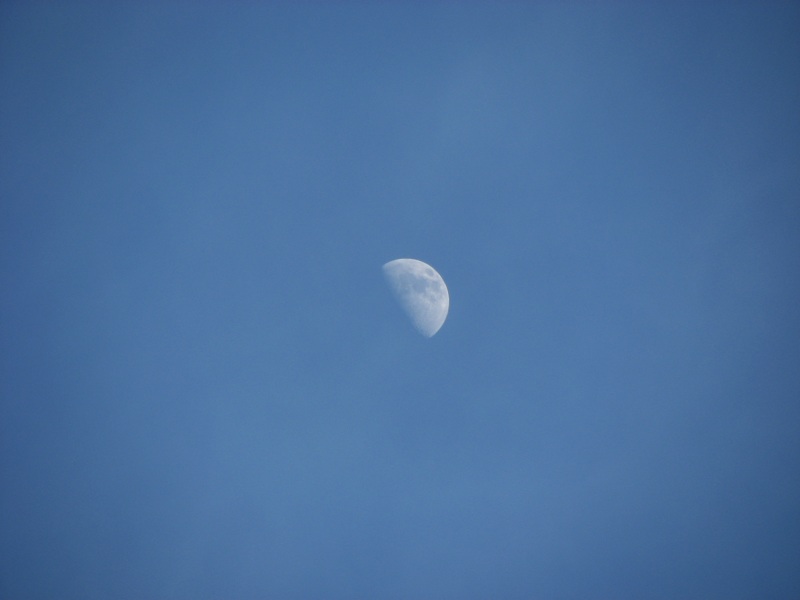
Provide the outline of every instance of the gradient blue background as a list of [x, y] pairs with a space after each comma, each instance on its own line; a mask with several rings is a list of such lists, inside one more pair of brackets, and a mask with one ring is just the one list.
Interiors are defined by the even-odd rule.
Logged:
[[[436, 3], [1, 3], [0, 14], [0, 595], [4, 598], [459, 598], [799, 598], [800, 585], [800, 8], [797, 3]], [[439, 269], [451, 292], [450, 318], [430, 341], [416, 334], [385, 288], [380, 265], [398, 257], [419, 258]]]

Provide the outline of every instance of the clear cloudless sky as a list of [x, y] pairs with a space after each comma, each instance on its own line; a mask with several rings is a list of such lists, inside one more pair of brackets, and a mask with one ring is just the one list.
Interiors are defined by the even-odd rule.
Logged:
[[[795, 2], [550, 2], [509, 3], [337, 2], [8, 2], [0, 3], [0, 597], [12, 599], [421, 598], [484, 599], [800, 598], [800, 5]], [[423, 260], [441, 272], [452, 296], [449, 318], [433, 339], [418, 335], [384, 286], [381, 264], [401, 256]]]

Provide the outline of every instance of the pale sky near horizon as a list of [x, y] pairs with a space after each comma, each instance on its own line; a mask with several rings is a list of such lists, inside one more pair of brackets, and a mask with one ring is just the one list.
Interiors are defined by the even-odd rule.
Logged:
[[[504, 3], [2, 2], [0, 6], [0, 596], [4, 598], [377, 598], [720, 599], [800, 598], [800, 6], [796, 3]], [[380, 266], [402, 256], [427, 261], [444, 277], [451, 297], [447, 322], [430, 340], [418, 335], [395, 305]]]

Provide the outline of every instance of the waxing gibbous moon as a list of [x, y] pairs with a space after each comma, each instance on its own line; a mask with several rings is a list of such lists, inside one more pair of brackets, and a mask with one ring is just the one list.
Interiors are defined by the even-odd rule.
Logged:
[[426, 337], [432, 337], [442, 326], [447, 316], [449, 308], [449, 294], [443, 279], [433, 267], [421, 261], [414, 259], [403, 258], [388, 262], [382, 266], [385, 278], [394, 296], [417, 330]]

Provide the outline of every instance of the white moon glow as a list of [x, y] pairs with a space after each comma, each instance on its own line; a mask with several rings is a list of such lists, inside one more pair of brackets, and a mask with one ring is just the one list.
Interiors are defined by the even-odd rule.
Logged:
[[391, 261], [383, 265], [384, 276], [393, 294], [418, 331], [426, 337], [432, 337], [441, 327], [447, 316], [449, 308], [449, 294], [444, 281], [437, 271], [422, 261], [404, 258]]

